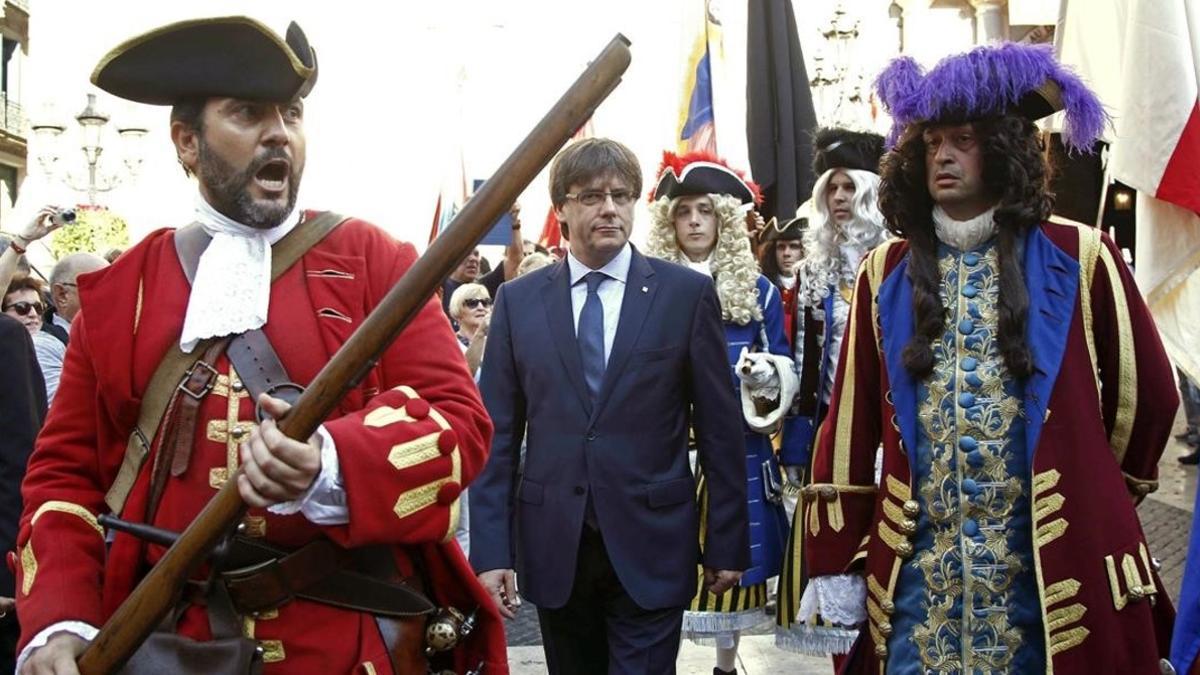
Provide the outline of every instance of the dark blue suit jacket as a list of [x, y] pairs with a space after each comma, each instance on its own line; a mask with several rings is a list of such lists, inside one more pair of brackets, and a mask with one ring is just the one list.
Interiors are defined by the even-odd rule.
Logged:
[[[695, 594], [698, 562], [717, 569], [744, 570], [748, 565], [745, 456], [740, 407], [729, 384], [730, 375], [717, 295], [711, 280], [682, 266], [643, 256], [634, 249], [617, 329], [602, 387], [594, 406], [588, 396], [575, 333], [567, 265], [563, 261], [502, 285], [496, 301], [481, 373], [482, 397], [496, 427], [488, 465], [470, 488], [471, 560], [476, 572], [516, 567], [522, 594], [544, 609], [562, 607], [570, 598], [589, 491], [610, 560], [627, 593], [644, 610], [685, 606]], [[695, 485], [687, 457], [689, 424], [694, 430], [708, 482], [710, 499], [703, 555], [700, 550]], [[521, 442], [528, 435], [523, 475], [518, 482]]]

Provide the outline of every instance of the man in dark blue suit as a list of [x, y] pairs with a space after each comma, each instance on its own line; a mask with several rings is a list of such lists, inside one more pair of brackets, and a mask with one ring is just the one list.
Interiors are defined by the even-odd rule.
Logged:
[[[496, 299], [481, 375], [481, 391], [496, 428], [489, 462], [470, 490], [473, 566], [506, 617], [518, 606], [513, 567], [519, 572], [522, 594], [537, 606], [550, 673], [674, 673], [683, 610], [697, 591], [696, 566], [702, 564], [708, 591], [718, 594], [735, 584], [748, 564], [745, 457], [739, 405], [733, 394], [717, 297], [711, 279], [677, 265], [644, 257], [627, 242], [642, 179], [636, 158], [625, 146], [607, 139], [586, 139], [566, 148], [551, 165], [551, 198], [571, 251], [566, 260], [503, 285]], [[693, 430], [710, 483], [704, 551], [700, 551], [695, 486], [687, 454], [689, 427]], [[519, 477], [521, 439], [527, 440], [523, 472]]]

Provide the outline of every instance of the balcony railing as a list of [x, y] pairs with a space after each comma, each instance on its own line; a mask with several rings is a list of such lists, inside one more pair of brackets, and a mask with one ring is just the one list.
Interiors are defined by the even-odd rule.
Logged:
[[9, 100], [6, 94], [0, 92], [0, 127], [7, 133], [20, 137], [24, 137], [26, 133], [26, 125], [27, 121], [21, 105], [15, 101]]

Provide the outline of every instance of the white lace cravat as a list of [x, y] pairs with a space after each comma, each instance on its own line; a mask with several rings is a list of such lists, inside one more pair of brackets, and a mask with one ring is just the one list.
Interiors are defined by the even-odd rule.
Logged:
[[181, 349], [189, 354], [199, 341], [211, 337], [235, 334], [262, 327], [267, 322], [271, 285], [271, 246], [298, 225], [300, 210], [296, 209], [285, 218], [281, 225], [270, 229], [258, 229], [236, 222], [215, 209], [198, 195], [195, 207], [195, 219], [213, 239], [200, 258], [192, 286], [180, 341]]
[[936, 235], [940, 241], [961, 251], [965, 252], [975, 249], [990, 239], [995, 233], [994, 213], [995, 207], [989, 209], [983, 213], [971, 219], [964, 221], [955, 220], [946, 213], [940, 205], [935, 205], [932, 214]]

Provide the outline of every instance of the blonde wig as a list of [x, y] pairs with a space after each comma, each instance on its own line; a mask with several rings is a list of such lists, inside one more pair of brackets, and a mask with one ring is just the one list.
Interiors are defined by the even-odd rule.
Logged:
[[[759, 271], [744, 223], [745, 210], [740, 199], [724, 194], [709, 194], [717, 221], [717, 241], [709, 259], [710, 268], [714, 279], [724, 322], [742, 325], [762, 320], [762, 311], [759, 305], [757, 282]], [[647, 238], [647, 254], [686, 265], [687, 259], [679, 247], [673, 220], [674, 213], [682, 198], [668, 199], [664, 197], [652, 203], [649, 208], [652, 226]]]
[[[853, 281], [861, 257], [886, 239], [886, 231], [883, 217], [878, 207], [878, 188], [880, 179], [877, 174], [864, 170], [839, 168], [826, 171], [814, 185], [811, 205], [816, 214], [804, 234], [804, 257], [797, 266], [799, 304], [806, 306], [817, 306], [842, 279]], [[837, 224], [830, 214], [825, 194], [832, 176], [837, 171], [843, 171], [855, 185], [855, 193], [851, 205], [852, 219], [844, 225]]]

